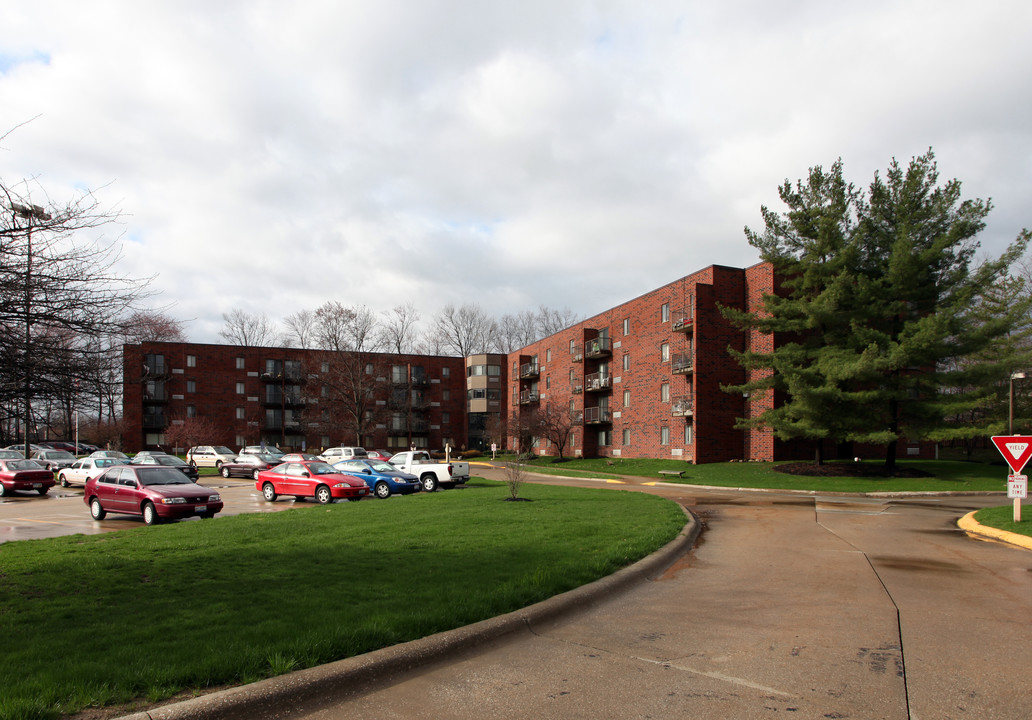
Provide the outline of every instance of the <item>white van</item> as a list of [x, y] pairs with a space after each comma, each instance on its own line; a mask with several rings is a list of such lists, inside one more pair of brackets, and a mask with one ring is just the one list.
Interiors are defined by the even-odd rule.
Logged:
[[318, 457], [330, 465], [344, 460], [359, 459], [368, 457], [365, 449], [361, 447], [335, 447], [327, 449]]

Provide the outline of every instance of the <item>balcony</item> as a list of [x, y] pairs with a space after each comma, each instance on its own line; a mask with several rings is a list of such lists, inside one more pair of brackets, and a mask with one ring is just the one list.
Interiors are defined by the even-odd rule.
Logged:
[[693, 410], [694, 400], [693, 396], [689, 395], [675, 398], [671, 405], [671, 415], [674, 417], [689, 417], [693, 416]]
[[685, 375], [693, 372], [693, 360], [691, 352], [687, 353], [677, 353], [673, 355], [671, 364], [672, 374], [678, 374]]
[[571, 394], [577, 395], [583, 393], [583, 386], [580, 384], [571, 384], [570, 388]]
[[570, 350], [571, 357], [571, 361], [575, 363], [579, 363], [583, 362], [583, 348], [579, 346], [575, 346]]
[[149, 390], [145, 389], [143, 392], [142, 398], [144, 402], [166, 402], [168, 399], [168, 395], [164, 389], [157, 389]]
[[535, 362], [527, 363], [520, 365], [519, 374], [520, 379], [535, 379], [539, 377], [539, 365]]
[[583, 421], [585, 425], [589, 425], [610, 424], [612, 416], [608, 407], [600, 406], [598, 407], [585, 407], [583, 413]]
[[599, 337], [585, 342], [584, 354], [588, 358], [595, 359], [611, 357], [612, 353], [612, 342], [610, 338], [606, 337]]
[[538, 403], [540, 399], [538, 391], [521, 391], [519, 398], [520, 405], [525, 405]]
[[585, 392], [604, 392], [611, 389], [612, 381], [612, 376], [607, 373], [603, 373], [599, 372], [586, 375], [584, 379], [584, 388]]
[[694, 325], [694, 318], [690, 310], [680, 310], [672, 312], [672, 331], [677, 332], [682, 332], [687, 333], [692, 332]]
[[394, 435], [411, 433], [418, 434], [427, 434], [429, 431], [429, 423], [426, 419], [414, 418], [407, 422], [406, 419], [396, 420], [392, 423], [390, 433]]
[[144, 414], [142, 424], [144, 429], [152, 430], [155, 429], [164, 429], [166, 426], [166, 420], [164, 414]]

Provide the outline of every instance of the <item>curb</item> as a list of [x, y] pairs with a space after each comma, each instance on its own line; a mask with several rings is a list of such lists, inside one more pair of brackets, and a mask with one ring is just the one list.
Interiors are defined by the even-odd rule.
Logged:
[[643, 580], [654, 580], [693, 547], [701, 529], [700, 523], [687, 508], [682, 507], [689, 520], [676, 538], [649, 556], [604, 578], [510, 613], [476, 623], [350, 658], [122, 716], [118, 720], [250, 720], [255, 717], [274, 718], [297, 711], [342, 700], [375, 685], [380, 686], [411, 671], [443, 660], [483, 644], [587, 608]]
[[976, 510], [960, 518], [957, 522], [959, 528], [968, 533], [999, 541], [1025, 549], [1032, 550], [1032, 537], [1001, 530], [980, 524], [974, 517]]

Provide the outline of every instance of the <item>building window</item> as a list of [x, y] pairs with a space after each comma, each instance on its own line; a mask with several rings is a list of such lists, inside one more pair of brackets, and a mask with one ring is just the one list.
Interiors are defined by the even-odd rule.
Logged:
[[328, 386], [324, 385], [322, 385], [320, 389], [320, 396], [323, 398], [328, 398], [329, 396], [329, 390]]
[[186, 393], [196, 393], [196, 382], [193, 380], [187, 380], [186, 385]]
[[628, 371], [630, 368], [630, 357], [629, 353], [623, 355], [622, 364], [623, 370]]
[[443, 367], [442, 370], [442, 377], [450, 377], [450, 368], [448, 367]]
[[329, 363], [326, 361], [322, 361], [320, 367], [320, 372], [323, 373], [328, 373], [329, 369]]
[[623, 321], [623, 335], [627, 337], [630, 333], [630, 318], [625, 318]]
[[669, 427], [663, 426], [660, 430], [660, 444], [665, 446], [670, 444], [670, 432]]
[[598, 434], [598, 442], [599, 446], [607, 446], [611, 444], [611, 431], [607, 430], [601, 430]]
[[622, 432], [622, 444], [625, 446], [629, 446], [631, 443], [631, 430], [628, 428], [624, 428]]
[[192, 418], [196, 417], [196, 407], [193, 405], [187, 405], [186, 410], [186, 415], [188, 418]]
[[546, 362], [551, 362], [552, 357], [552, 353], [551, 349], [547, 349], [546, 352]]
[[685, 425], [684, 437], [684, 441], [685, 445], [691, 445], [693, 442], [693, 433], [692, 431], [693, 425], [689, 423]]
[[663, 343], [661, 346], [661, 362], [668, 362], [670, 359], [670, 349], [668, 343]]
[[546, 389], [550, 389], [550, 376], [546, 376]]
[[365, 367], [365, 374], [368, 375], [372, 375], [374, 371], [374, 369], [373, 364], [369, 363], [367, 363]]
[[394, 365], [392, 368], [392, 382], [394, 383], [401, 384], [406, 383], [408, 379], [406, 366], [402, 365]]
[[661, 308], [661, 322], [668, 322], [670, 318], [669, 307], [669, 303], [664, 303]]
[[195, 355], [186, 355], [186, 361], [187, 367], [191, 368], [196, 367], [196, 361], [197, 359]]
[[445, 401], [449, 401], [450, 399], [450, 390], [446, 388], [442, 390], [442, 400]]
[[575, 400], [571, 398], [569, 402], [569, 411], [572, 417], [574, 415], [575, 411]]
[[241, 420], [245, 420], [245, 409], [242, 407], [237, 407], [235, 411], [236, 413], [236, 419]]
[[631, 395], [630, 390], [624, 390], [623, 397], [623, 403], [624, 407], [630, 407], [630, 401]]
[[573, 385], [575, 378], [575, 370], [572, 368], [570, 368], [569, 373], [569, 380], [571, 385]]
[[442, 423], [445, 424], [449, 424], [450, 422], [450, 413], [448, 412], [443, 412], [442, 415]]
[[236, 369], [241, 370], [245, 369], [245, 358], [241, 357], [236, 357]]
[[571, 354], [574, 354], [576, 351], [576, 341], [571, 339], [569, 345], [569, 349]]
[[670, 388], [669, 383], [663, 383], [661, 386], [661, 402], [670, 402]]
[[236, 382], [236, 394], [242, 395], [245, 394], [245, 383], [241, 382]]

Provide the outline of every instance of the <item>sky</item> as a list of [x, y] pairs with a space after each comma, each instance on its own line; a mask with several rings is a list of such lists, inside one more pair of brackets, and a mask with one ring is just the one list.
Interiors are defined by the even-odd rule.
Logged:
[[62, 205], [87, 190], [123, 218], [104, 235], [123, 244], [119, 270], [129, 277], [152, 277], [150, 305], [180, 319], [191, 342], [218, 342], [224, 314], [238, 308], [279, 320], [331, 300], [381, 311], [412, 302], [426, 324], [443, 306], [474, 303], [494, 317], [546, 306], [591, 316], [711, 264], [746, 267], [760, 260], [743, 228], [762, 229], [761, 205], [781, 210], [777, 187], [842, 158], [848, 180], [864, 187], [895, 158], [904, 163], [933, 147], [941, 180], [961, 179], [965, 198], [991, 198], [994, 208], [981, 239], [985, 254], [998, 255], [1032, 220], [1032, 4], [1024, 0], [873, 0], [863, 3], [758, 0], [670, 1], [299, 0], [295, 2], [162, 0], [0, 1], [0, 180]]

